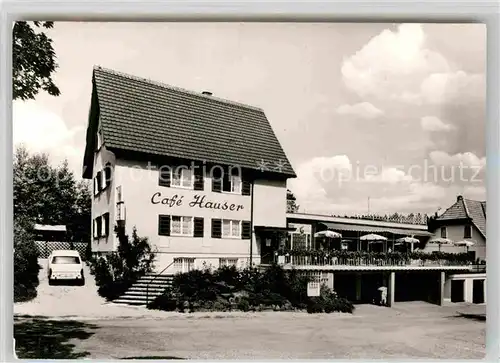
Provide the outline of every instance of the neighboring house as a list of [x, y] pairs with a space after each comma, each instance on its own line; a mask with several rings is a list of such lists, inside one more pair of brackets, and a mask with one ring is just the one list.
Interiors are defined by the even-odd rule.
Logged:
[[[486, 202], [468, 199], [458, 196], [456, 202], [440, 215], [429, 219], [429, 230], [434, 233], [434, 237], [440, 237], [449, 239], [455, 242], [466, 240], [474, 241], [474, 246], [468, 248], [469, 252], [475, 255], [475, 257], [486, 261]], [[440, 251], [451, 252], [465, 252], [467, 248], [462, 246], [442, 245]], [[426, 251], [437, 251], [439, 246], [429, 242], [424, 249]]]
[[140, 237], [148, 237], [152, 245], [158, 249], [156, 267], [159, 271], [171, 264], [177, 272], [205, 265], [247, 265], [252, 257], [254, 263], [260, 263], [261, 248], [267, 246], [269, 238], [276, 238], [287, 230], [286, 209], [287, 179], [296, 176], [262, 109], [217, 98], [208, 92], [192, 92], [95, 66], [93, 72], [91, 102], [82, 177], [94, 180], [94, 193], [92, 201], [92, 251], [104, 253], [116, 250], [118, 241], [114, 231], [115, 226], [122, 226], [129, 236], [135, 226]]

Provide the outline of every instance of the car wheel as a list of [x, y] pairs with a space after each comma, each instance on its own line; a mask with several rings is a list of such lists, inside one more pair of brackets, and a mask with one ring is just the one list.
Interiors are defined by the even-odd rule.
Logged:
[[54, 280], [50, 279], [48, 279], [48, 282], [50, 286], [53, 286], [55, 284]]
[[80, 286], [84, 286], [85, 284], [85, 279], [84, 278], [80, 280], [79, 281], [78, 285]]

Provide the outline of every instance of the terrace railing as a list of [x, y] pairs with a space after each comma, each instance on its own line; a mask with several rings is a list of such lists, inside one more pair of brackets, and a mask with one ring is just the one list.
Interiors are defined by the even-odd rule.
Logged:
[[421, 253], [385, 253], [363, 252], [355, 252], [335, 251], [331, 252], [315, 251], [291, 251], [283, 254], [285, 264], [297, 266], [436, 266], [458, 266], [473, 265], [473, 260], [465, 253]]

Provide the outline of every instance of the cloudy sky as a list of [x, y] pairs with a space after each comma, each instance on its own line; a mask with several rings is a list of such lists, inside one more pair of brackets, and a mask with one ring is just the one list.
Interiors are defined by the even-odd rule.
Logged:
[[54, 78], [62, 93], [58, 98], [40, 94], [35, 101], [14, 103], [14, 143], [24, 143], [31, 150], [49, 152], [55, 163], [65, 158], [80, 176], [91, 90], [92, 66], [98, 65], [196, 91], [209, 90], [219, 97], [262, 107], [298, 175], [288, 186], [296, 195], [302, 211], [333, 214], [367, 213], [369, 197], [371, 213], [404, 212], [432, 212], [450, 206], [459, 194], [472, 199], [485, 199], [485, 109], [486, 29], [484, 25], [412, 24], [173, 23], [56, 23], [50, 33], [60, 66]]

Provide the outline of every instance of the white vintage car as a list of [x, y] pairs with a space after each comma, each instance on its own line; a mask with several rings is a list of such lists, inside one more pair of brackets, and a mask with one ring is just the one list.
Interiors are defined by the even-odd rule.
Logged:
[[82, 261], [79, 252], [74, 250], [54, 250], [48, 258], [48, 269], [47, 267], [49, 285], [54, 285], [55, 282], [60, 282], [64, 281], [69, 282], [75, 282], [82, 286], [85, 284], [85, 280]]

